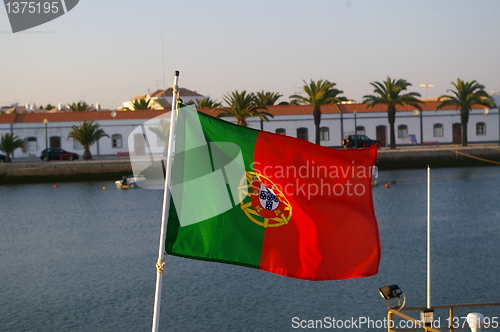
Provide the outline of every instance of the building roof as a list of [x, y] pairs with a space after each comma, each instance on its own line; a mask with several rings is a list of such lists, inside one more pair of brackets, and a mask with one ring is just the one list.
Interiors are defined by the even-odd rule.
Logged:
[[[357, 103], [351, 103], [349, 104], [329, 104], [321, 106], [321, 110], [322, 114], [352, 113], [355, 111], [359, 113], [383, 113], [387, 112], [387, 105], [376, 105], [373, 107], [368, 107], [367, 104]], [[294, 115], [311, 115], [313, 111], [313, 106], [309, 105], [276, 105], [274, 106], [269, 106], [267, 111], [275, 116]], [[428, 101], [421, 104], [422, 109], [426, 111], [434, 110], [440, 102], [434, 101]], [[412, 112], [418, 108], [409, 105], [404, 106], [397, 106], [396, 109], [400, 112]], [[212, 115], [216, 115], [220, 113], [220, 111], [213, 111], [209, 108], [199, 109], [199, 111]], [[454, 107], [446, 107], [442, 110], [454, 110]], [[483, 108], [482, 106], [478, 106], [473, 109]]]
[[14, 114], [0, 114], [0, 123], [13, 123], [15, 120], [17, 114], [12, 113]]
[[172, 106], [171, 103], [170, 103], [164, 99], [154, 99], [153, 102], [153, 108], [156, 109], [171, 109]]
[[[149, 110], [127, 111], [115, 111], [107, 110], [99, 111], [77, 112], [39, 113], [4, 114], [0, 114], [0, 123], [32, 123], [43, 122], [45, 118], [50, 122], [76, 122], [88, 120], [88, 121], [107, 120], [150, 119], [170, 111], [169, 109], [163, 109], [161, 110]], [[114, 111], [115, 116], [112, 115]]]
[[[169, 89], [162, 90], [158, 90], [148, 95], [152, 98], [159, 98], [172, 97], [173, 93], [172, 92], [172, 88], [167, 88]], [[179, 88], [179, 93], [180, 97], [205, 97], [195, 91], [192, 91], [188, 89], [184, 88]]]
[[[116, 111], [107, 110], [79, 112], [35, 113], [0, 114], [0, 123], [25, 123], [42, 122], [46, 118], [49, 122], [75, 122], [87, 120], [91, 121], [104, 120], [150, 119], [170, 111], [170, 108], [158, 110]], [[367, 104], [329, 104], [321, 107], [322, 114], [352, 113], [356, 111], [359, 113], [384, 113], [388, 110], [386, 105], [377, 105], [374, 107], [367, 107]], [[296, 115], [311, 115], [313, 110], [313, 106], [307, 105], [278, 105], [268, 107], [268, 112], [275, 116]], [[434, 111], [439, 102], [435, 101], [429, 101], [422, 104], [422, 109], [428, 111]], [[397, 106], [398, 112], [412, 112], [417, 109], [412, 106]], [[221, 112], [210, 108], [198, 109], [204, 113], [214, 116]], [[447, 107], [442, 110], [455, 110], [455, 107]], [[473, 109], [482, 109], [482, 106], [478, 106]], [[112, 115], [114, 111], [115, 116]]]

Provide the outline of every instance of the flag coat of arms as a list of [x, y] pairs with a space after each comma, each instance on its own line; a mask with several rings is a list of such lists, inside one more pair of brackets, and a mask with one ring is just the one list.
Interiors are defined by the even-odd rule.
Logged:
[[331, 280], [371, 276], [377, 273], [380, 259], [380, 248], [378, 228], [373, 205], [371, 185], [371, 172], [377, 153], [376, 148], [344, 150], [322, 147], [299, 139], [242, 127], [184, 107], [179, 110], [175, 140], [175, 153], [170, 190], [171, 197], [166, 238], [166, 252], [171, 255], [246, 266], [289, 277], [310, 280]]

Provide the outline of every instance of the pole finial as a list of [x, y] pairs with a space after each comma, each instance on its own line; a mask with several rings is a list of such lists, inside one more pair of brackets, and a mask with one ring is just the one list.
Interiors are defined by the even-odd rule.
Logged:
[[178, 77], [180, 73], [179, 71], [175, 71], [175, 76], [177, 76]]

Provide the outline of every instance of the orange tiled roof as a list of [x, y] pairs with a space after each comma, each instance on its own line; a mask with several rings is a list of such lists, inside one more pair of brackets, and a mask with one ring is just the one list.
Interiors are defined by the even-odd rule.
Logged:
[[14, 122], [15, 119], [17, 114], [0, 114], [0, 123], [10, 123]]
[[[49, 122], [74, 122], [87, 120], [91, 121], [102, 120], [112, 120], [111, 110], [104, 110], [100, 111], [78, 112], [36, 113], [0, 114], [0, 123], [23, 123], [42, 122], [46, 118]], [[356, 103], [358, 104], [330, 104], [322, 106], [320, 111], [324, 114], [352, 113], [356, 110], [359, 113], [379, 112], [384, 113], [388, 110], [386, 105], [378, 105], [369, 108], [364, 104]], [[313, 110], [313, 106], [307, 105], [278, 105], [268, 107], [268, 112], [276, 116], [291, 115], [311, 115]], [[165, 109], [161, 110], [116, 111], [114, 119], [118, 120], [131, 119], [150, 119], [170, 111], [170, 109]], [[435, 101], [428, 101], [422, 104], [422, 109], [427, 111], [435, 109], [439, 102]], [[412, 106], [400, 106], [396, 109], [401, 112], [413, 112], [416, 108]], [[221, 111], [212, 111], [211, 107], [198, 110], [211, 116], [215, 116]], [[445, 110], [454, 110], [454, 107], [446, 107]], [[477, 109], [483, 108], [481, 105], [474, 108]]]
[[[376, 105], [373, 107], [369, 107], [365, 104], [357, 103], [351, 104], [329, 104], [321, 106], [321, 110], [322, 114], [349, 113], [356, 111], [359, 113], [368, 113], [387, 112], [387, 105]], [[313, 111], [313, 106], [309, 105], [277, 105], [268, 107], [268, 112], [276, 116], [289, 115], [310, 115]], [[434, 101], [429, 101], [422, 104], [421, 106], [423, 110], [434, 110], [440, 102]], [[398, 106], [396, 110], [402, 112], [406, 111], [411, 112], [417, 109], [412, 106], [409, 105], [405, 106]], [[216, 115], [221, 112], [215, 111], [213, 113], [211, 108], [199, 109], [199, 111], [211, 115]], [[454, 107], [446, 107], [442, 110], [454, 110]]]
[[[109, 110], [102, 111], [78, 112], [40, 113], [32, 113], [10, 114], [0, 114], [0, 123], [30, 123], [43, 122], [46, 118], [49, 122], [72, 122], [88, 120], [88, 121], [105, 120], [111, 120], [114, 118], [110, 115], [113, 111]], [[127, 111], [114, 111], [116, 114], [114, 119], [118, 120], [129, 119], [150, 119], [170, 111], [170, 109], [164, 110], [149, 110]]]

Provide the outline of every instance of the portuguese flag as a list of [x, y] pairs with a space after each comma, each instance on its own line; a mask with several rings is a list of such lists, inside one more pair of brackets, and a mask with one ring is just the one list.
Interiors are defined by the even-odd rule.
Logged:
[[239, 126], [184, 107], [179, 110], [171, 185], [171, 197], [166, 240], [166, 253], [176, 256], [246, 266], [293, 278], [312, 280], [330, 280], [371, 276], [377, 273], [380, 257], [379, 233], [373, 205], [371, 187], [371, 172], [376, 156], [376, 148], [345, 150], [326, 148], [298, 139]]

